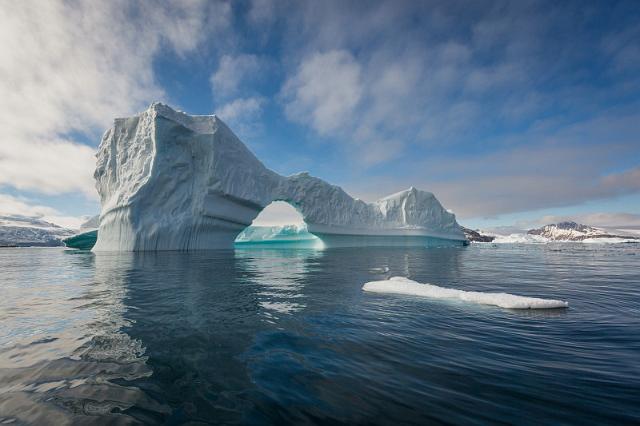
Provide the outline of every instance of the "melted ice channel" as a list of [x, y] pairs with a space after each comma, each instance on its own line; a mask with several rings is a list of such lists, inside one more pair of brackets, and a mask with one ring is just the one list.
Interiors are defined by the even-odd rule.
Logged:
[[388, 280], [369, 282], [363, 285], [363, 290], [368, 292], [412, 295], [440, 299], [457, 299], [468, 302], [487, 305], [492, 305], [509, 309], [541, 309], [568, 308], [568, 302], [559, 300], [528, 297], [519, 296], [507, 293], [494, 293], [467, 291], [435, 286], [437, 285], [419, 283], [403, 277], [393, 277]]

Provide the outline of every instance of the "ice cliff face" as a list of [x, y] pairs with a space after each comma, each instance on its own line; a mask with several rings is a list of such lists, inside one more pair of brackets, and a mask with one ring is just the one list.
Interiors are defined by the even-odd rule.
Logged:
[[346, 245], [365, 243], [361, 237], [433, 237], [462, 242], [464, 236], [453, 215], [443, 208], [433, 194], [411, 188], [369, 204], [351, 197], [340, 188], [304, 173], [283, 177], [265, 167], [217, 116], [191, 116], [174, 110], [163, 104], [155, 103], [142, 113], [134, 117], [115, 120], [114, 126], [105, 133], [98, 151], [95, 178], [102, 205], [98, 238], [94, 250], [136, 251], [141, 250], [181, 250], [231, 248], [236, 237], [272, 201], [288, 201], [301, 213], [309, 231], [325, 240], [341, 241]]

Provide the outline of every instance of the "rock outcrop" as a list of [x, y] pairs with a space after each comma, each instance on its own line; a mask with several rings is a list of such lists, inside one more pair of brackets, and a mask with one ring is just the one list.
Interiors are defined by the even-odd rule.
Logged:
[[481, 234], [480, 232], [464, 227], [461, 227], [467, 240], [471, 242], [491, 242], [496, 238], [493, 236]]

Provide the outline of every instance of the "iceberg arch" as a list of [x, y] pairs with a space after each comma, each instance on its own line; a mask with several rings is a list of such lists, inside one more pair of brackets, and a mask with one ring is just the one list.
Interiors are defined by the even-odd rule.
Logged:
[[274, 201], [285, 201], [300, 211], [309, 231], [323, 240], [325, 246], [388, 245], [424, 245], [428, 239], [458, 244], [465, 243], [465, 237], [453, 214], [445, 210], [432, 193], [410, 188], [372, 203], [352, 198], [341, 188], [305, 173], [284, 177], [266, 168], [217, 116], [192, 116], [155, 102], [145, 111], [133, 117], [116, 119], [113, 126], [104, 135], [98, 150], [94, 176], [101, 203], [100, 226], [94, 251], [194, 250], [201, 249], [232, 248], [236, 236], [251, 223], [265, 207]]
[[309, 232], [300, 212], [287, 202], [275, 201], [264, 208], [250, 226], [244, 229], [236, 238], [234, 242], [234, 248], [238, 249], [257, 248], [293, 248], [320, 249], [324, 247], [321, 240]]

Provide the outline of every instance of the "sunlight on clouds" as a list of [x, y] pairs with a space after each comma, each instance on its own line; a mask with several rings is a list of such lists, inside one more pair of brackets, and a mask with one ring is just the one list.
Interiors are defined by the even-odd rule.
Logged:
[[238, 98], [223, 105], [216, 111], [216, 115], [222, 119], [232, 130], [232, 131], [242, 139], [250, 138], [259, 133], [262, 128], [261, 123], [261, 119], [263, 106], [266, 102], [266, 99], [261, 97], [250, 97], [246, 98]]
[[[94, 197], [92, 173], [95, 165], [94, 149], [69, 139], [67, 135], [74, 132], [84, 135], [97, 143], [101, 134], [114, 117], [133, 114], [155, 99], [165, 98], [164, 92], [155, 82], [152, 66], [154, 56], [164, 43], [181, 55], [195, 48], [207, 34], [205, 23], [214, 28], [224, 22], [224, 5], [214, 14], [205, 13], [210, 4], [202, 1], [170, 2], [163, 6], [152, 2], [109, 1], [103, 2], [22, 1], [7, 3], [0, 9], [0, 41], [4, 47], [0, 51], [0, 123], [4, 130], [0, 138], [0, 184], [47, 193], [59, 193], [79, 191]], [[219, 17], [218, 21], [205, 20], [208, 15]]]
[[42, 137], [24, 137], [11, 139], [11, 144], [5, 142], [0, 145], [0, 185], [7, 185], [24, 190], [34, 190], [48, 194], [52, 194], [76, 191], [84, 193], [87, 197], [97, 199], [97, 194], [94, 187], [93, 172], [95, 165], [94, 149], [82, 144], [61, 140], [47, 140]]
[[[436, 192], [446, 205], [465, 217], [570, 204], [639, 192], [637, 118], [640, 57], [637, 42], [640, 26], [629, 12], [637, 8], [632, 2], [613, 7], [537, 2], [507, 2], [498, 7], [487, 7], [485, 2], [422, 2], [381, 0], [365, 4], [330, 0], [290, 2], [263, 0], [245, 2], [115, 0], [106, 2], [29, 0], [5, 3], [0, 10], [0, 126], [0, 186], [44, 194], [79, 193], [95, 198], [93, 179], [95, 146], [113, 118], [135, 114], [157, 99], [194, 113], [213, 110], [245, 141], [268, 147], [272, 153], [286, 148], [287, 156], [274, 161], [285, 173], [297, 171], [302, 157], [333, 182], [354, 186], [375, 185], [375, 197], [415, 184]], [[291, 152], [290, 134], [300, 151]], [[321, 165], [334, 158], [333, 170]], [[195, 67], [185, 74], [184, 65]]]
[[355, 109], [362, 96], [361, 66], [349, 52], [344, 50], [334, 50], [327, 52], [314, 54], [304, 59], [295, 73], [285, 82], [282, 93], [286, 103], [285, 112], [290, 119], [303, 123], [308, 123], [321, 134], [328, 134], [337, 129], [350, 120]]
[[254, 116], [260, 113], [262, 104], [265, 100], [261, 98], [252, 97], [250, 98], [239, 98], [229, 103], [222, 106], [217, 113], [224, 121], [233, 122], [249, 116]]
[[246, 54], [241, 54], [236, 56], [228, 55], [221, 56], [219, 67], [211, 76], [210, 81], [215, 96], [220, 96], [224, 97], [234, 94], [245, 81], [257, 78], [261, 72], [261, 68], [265, 66], [264, 61], [256, 55]]
[[36, 218], [70, 229], [77, 229], [90, 218], [87, 216], [67, 216], [63, 215], [57, 210], [50, 207], [32, 203], [29, 199], [22, 197], [17, 197], [0, 193], [0, 216], [24, 216], [32, 218]]
[[47, 215], [55, 215], [59, 213], [56, 210], [50, 207], [30, 203], [27, 199], [20, 197], [16, 197], [6, 194], [0, 193], [0, 215], [17, 215], [35, 217], [41, 217]]
[[304, 223], [301, 213], [296, 210], [293, 206], [286, 202], [280, 201], [276, 201], [266, 206], [252, 222], [252, 226], [273, 226], [296, 225], [300, 225]]
[[215, 113], [228, 124], [240, 138], [252, 138], [262, 130], [261, 119], [264, 105], [268, 102], [267, 98], [257, 93], [256, 86], [267, 79], [272, 66], [269, 60], [261, 56], [250, 54], [225, 54], [220, 58], [217, 70], [210, 75], [210, 82], [213, 96], [216, 106]]

